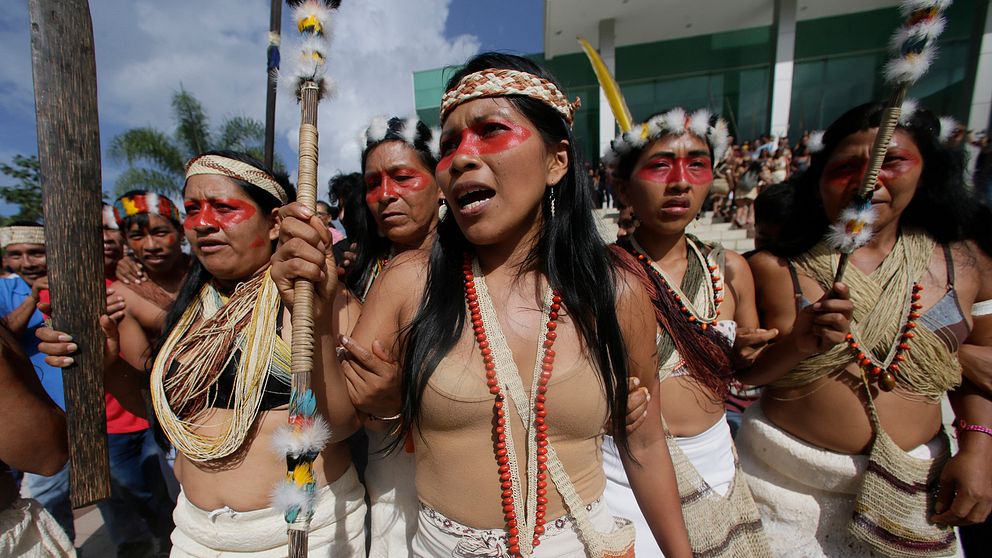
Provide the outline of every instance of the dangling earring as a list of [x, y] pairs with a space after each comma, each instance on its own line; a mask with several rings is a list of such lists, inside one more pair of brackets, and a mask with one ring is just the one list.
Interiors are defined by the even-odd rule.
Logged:
[[556, 213], [556, 199], [555, 190], [553, 186], [549, 191], [550, 213], [552, 218], [554, 218]]
[[445, 199], [441, 198], [443, 199], [439, 199], [438, 216], [439, 221], [442, 221], [448, 213], [448, 207]]

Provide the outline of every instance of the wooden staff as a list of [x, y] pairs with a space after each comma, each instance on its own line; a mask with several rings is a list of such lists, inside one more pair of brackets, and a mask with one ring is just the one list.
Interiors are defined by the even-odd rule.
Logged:
[[945, 23], [942, 13], [951, 2], [948, 0], [904, 0], [900, 8], [906, 19], [893, 37], [891, 44], [895, 57], [885, 66], [885, 78], [892, 86], [892, 93], [883, 111], [876, 136], [869, 156], [868, 165], [858, 190], [851, 203], [831, 226], [826, 240], [840, 255], [834, 282], [842, 282], [852, 252], [870, 242], [875, 215], [871, 201], [892, 135], [899, 123], [903, 104], [909, 87], [925, 74], [936, 52], [936, 47], [932, 44], [942, 31]]
[[105, 312], [105, 292], [103, 279], [100, 149], [94, 48], [91, 18], [87, 0], [29, 0], [32, 58], [48, 269], [51, 292], [53, 328], [70, 334], [79, 347], [74, 364], [65, 369], [63, 375], [69, 439], [71, 500], [73, 507], [81, 507], [110, 496], [110, 488], [103, 379], [103, 336], [96, 318]]
[[274, 153], [274, 135], [278, 72], [280, 65], [281, 20], [282, 0], [271, 0], [269, 40], [267, 50], [267, 84], [265, 128], [264, 163], [268, 168], [273, 169]]
[[[287, 0], [294, 9], [293, 16], [303, 40], [292, 74], [284, 77], [295, 92], [301, 107], [301, 122], [299, 134], [299, 171], [297, 185], [297, 201], [314, 211], [316, 200], [318, 149], [317, 114], [318, 103], [329, 88], [325, 75], [331, 12], [340, 5], [340, 0]], [[316, 412], [316, 399], [311, 388], [311, 376], [314, 341], [312, 308], [314, 285], [306, 280], [297, 280], [294, 285], [294, 305], [292, 315], [292, 394], [289, 405], [289, 422], [291, 434], [303, 439], [307, 431], [319, 430], [325, 424]], [[316, 483], [312, 465], [324, 443], [319, 443], [287, 453], [287, 482], [290, 490], [295, 490], [300, 504], [288, 507], [284, 513], [288, 528], [290, 558], [305, 558], [308, 553], [308, 531], [315, 504], [314, 495]]]

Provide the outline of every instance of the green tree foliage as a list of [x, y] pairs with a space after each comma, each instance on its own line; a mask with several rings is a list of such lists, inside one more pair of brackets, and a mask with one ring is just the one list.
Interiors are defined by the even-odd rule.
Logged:
[[0, 226], [16, 220], [27, 220], [40, 222], [43, 218], [42, 199], [42, 193], [40, 179], [40, 166], [37, 156], [14, 155], [12, 164], [0, 163], [0, 173], [18, 181], [16, 184], [0, 185], [0, 198], [7, 203], [19, 205], [18, 213], [10, 217], [0, 217]]
[[[245, 152], [259, 159], [263, 160], [264, 136], [264, 124], [249, 117], [239, 116], [229, 118], [223, 121], [215, 133], [211, 133], [208, 118], [201, 103], [190, 93], [181, 88], [173, 96], [172, 109], [177, 128], [172, 135], [149, 127], [133, 128], [118, 135], [111, 142], [108, 154], [113, 160], [127, 163], [128, 167], [117, 179], [114, 189], [117, 195], [135, 189], [143, 189], [169, 194], [177, 194], [181, 192], [184, 179], [184, 164], [192, 156], [211, 149], [227, 149]], [[275, 170], [282, 171], [282, 165], [278, 158], [274, 162]]]

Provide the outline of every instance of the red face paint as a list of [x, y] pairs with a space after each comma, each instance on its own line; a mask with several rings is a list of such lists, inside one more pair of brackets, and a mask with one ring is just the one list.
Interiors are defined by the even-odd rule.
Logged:
[[[829, 187], [841, 190], [860, 185], [868, 166], [867, 158], [857, 155], [844, 159], [840, 159], [829, 164], [823, 174], [823, 181]], [[897, 148], [889, 150], [879, 173], [878, 182], [882, 185], [889, 183], [916, 169], [920, 163], [919, 158], [909, 151]]]
[[249, 219], [257, 213], [257, 208], [251, 203], [243, 200], [228, 198], [209, 198], [211, 199], [186, 200], [184, 205], [186, 213], [186, 217], [184, 221], [184, 228], [189, 230], [199, 227], [226, 229]]
[[379, 172], [369, 172], [365, 174], [366, 192], [365, 198], [367, 204], [370, 208], [376, 206], [384, 199], [402, 197], [407, 194], [421, 191], [429, 185], [433, 179], [427, 174], [414, 168], [402, 167]]
[[450, 167], [455, 156], [461, 154], [474, 156], [497, 153], [513, 148], [521, 144], [531, 136], [531, 131], [511, 121], [503, 119], [490, 119], [475, 124], [463, 130], [457, 135], [453, 135], [442, 143], [442, 152], [447, 153], [438, 163], [437, 172], [447, 171]]
[[640, 180], [666, 185], [685, 182], [694, 185], [702, 185], [711, 183], [713, 179], [711, 159], [705, 156], [676, 157], [664, 156], [656, 156], [651, 158], [647, 164], [635, 172], [634, 176]]
[[254, 239], [249, 246], [251, 247], [249, 248], [259, 248], [265, 245], [265, 239], [264, 239], [260, 236]]

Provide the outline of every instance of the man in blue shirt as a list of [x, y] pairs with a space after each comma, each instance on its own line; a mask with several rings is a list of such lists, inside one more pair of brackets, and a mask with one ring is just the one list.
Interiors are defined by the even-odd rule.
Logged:
[[[61, 370], [44, 363], [44, 354], [38, 350], [39, 341], [35, 334], [36, 330], [44, 325], [44, 317], [36, 307], [40, 297], [40, 291], [48, 289], [47, 266], [43, 226], [30, 222], [16, 222], [11, 226], [0, 229], [0, 246], [4, 251], [4, 265], [13, 272], [12, 276], [0, 280], [0, 315], [20, 341], [22, 347], [32, 363], [47, 394], [60, 408], [65, 409], [63, 384]], [[25, 473], [24, 482], [32, 497], [39, 501], [55, 518], [72, 541], [76, 538], [69, 495], [68, 465], [52, 477]]]

